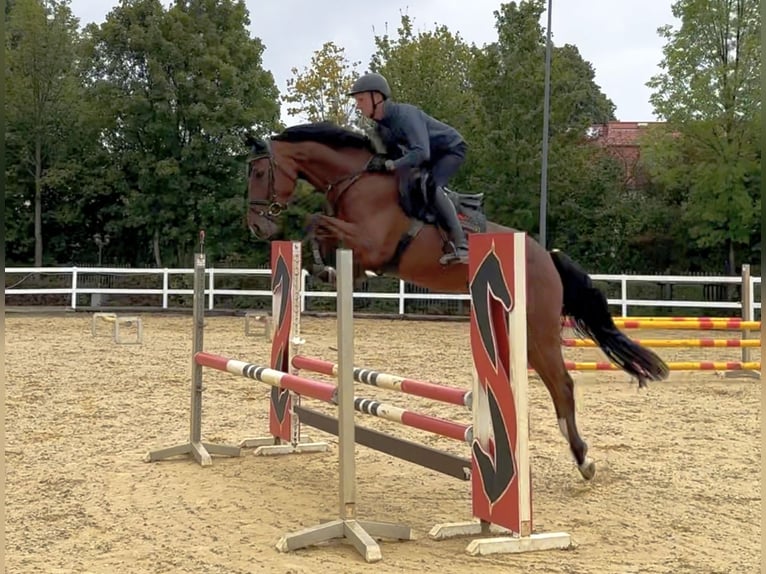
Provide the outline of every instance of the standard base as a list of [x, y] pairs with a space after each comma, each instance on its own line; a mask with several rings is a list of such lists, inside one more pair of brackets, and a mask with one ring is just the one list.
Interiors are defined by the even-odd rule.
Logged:
[[465, 549], [468, 554], [474, 556], [481, 556], [493, 554], [502, 554], [561, 549], [562, 550], [572, 548], [571, 537], [568, 533], [551, 533], [533, 534], [529, 536], [512, 537], [508, 536], [473, 540]]
[[[115, 343], [120, 344], [141, 344], [143, 340], [143, 331], [141, 317], [117, 317], [114, 326], [114, 335], [113, 335]], [[136, 323], [136, 332], [134, 340], [124, 340], [120, 334], [120, 328], [121, 324], [132, 325], [130, 324]]]
[[[245, 313], [245, 324], [244, 326], [245, 336], [262, 336], [270, 340], [271, 338], [271, 329], [272, 321], [270, 315], [260, 312], [249, 311]], [[255, 323], [259, 323], [263, 325], [263, 328], [260, 333], [254, 331], [251, 327], [251, 321]]]
[[236, 446], [216, 444], [200, 442], [191, 442], [179, 445], [155, 451], [150, 451], [144, 458], [144, 462], [152, 462], [176, 456], [191, 454], [196, 461], [202, 466], [208, 466], [212, 465], [212, 455], [235, 457], [241, 456], [241, 448]]
[[[141, 344], [143, 340], [143, 331], [141, 318], [137, 316], [120, 316], [112, 312], [96, 312], [92, 314], [91, 327], [92, 336], [98, 336], [97, 324], [98, 319], [102, 319], [113, 324], [112, 330], [111, 334], [114, 342], [118, 344]], [[136, 324], [136, 330], [135, 339], [131, 341], [122, 339], [120, 335], [120, 324], [129, 325]]]
[[724, 378], [747, 378], [760, 379], [761, 375], [760, 371], [748, 370], [740, 370], [738, 371], [725, 371], [723, 375]]
[[491, 534], [501, 534], [501, 536], [472, 540], [466, 548], [467, 553], [472, 556], [505, 553], [518, 553], [542, 550], [565, 549], [572, 548], [571, 537], [568, 533], [554, 533], [532, 534], [528, 536], [518, 536], [505, 528], [479, 521], [436, 524], [429, 533], [429, 537], [434, 540], [443, 540], [451, 538]]
[[287, 552], [326, 542], [337, 539], [341, 539], [350, 543], [367, 562], [376, 562], [382, 559], [380, 547], [373, 537], [400, 540], [413, 540], [411, 528], [401, 525], [369, 521], [353, 520], [334, 520], [315, 526], [311, 527], [283, 536], [275, 547], [281, 552]]
[[434, 526], [429, 533], [429, 537], [434, 540], [443, 540], [452, 538], [492, 534], [513, 536], [513, 533], [509, 530], [499, 526], [479, 521], [470, 521], [468, 522], [459, 522], [439, 524]]
[[307, 453], [325, 452], [329, 449], [329, 445], [323, 442], [303, 443], [292, 444], [292, 443], [281, 442], [273, 437], [266, 437], [262, 438], [245, 439], [239, 444], [243, 448], [255, 448], [254, 456], [270, 456]]

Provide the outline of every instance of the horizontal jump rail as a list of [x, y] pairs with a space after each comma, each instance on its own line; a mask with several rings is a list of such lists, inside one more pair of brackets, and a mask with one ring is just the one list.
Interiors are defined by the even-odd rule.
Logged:
[[[247, 377], [277, 387], [284, 388], [304, 396], [332, 404], [338, 405], [337, 389], [335, 385], [300, 377], [265, 367], [204, 352], [195, 354], [195, 360], [198, 365]], [[359, 412], [450, 438], [470, 444], [473, 435], [471, 426], [407, 410], [375, 400], [355, 396], [353, 400], [355, 410]]]
[[[435, 400], [456, 405], [470, 407], [472, 402], [472, 392], [433, 383], [409, 379], [394, 375], [363, 368], [354, 367], [354, 378], [356, 382]], [[337, 377], [338, 365], [331, 362], [298, 355], [293, 358], [292, 363], [296, 368], [329, 376]]]
[[[645, 329], [698, 330], [756, 330], [760, 329], [761, 321], [746, 321], [739, 319], [731, 319], [723, 321], [672, 321], [624, 320], [614, 319], [614, 322], [617, 327], [624, 329]], [[563, 322], [564, 326], [573, 327], [574, 323], [568, 319]]]
[[614, 321], [628, 321], [639, 320], [643, 322], [645, 321], [678, 322], [716, 322], [739, 321], [746, 320], [740, 317], [687, 317], [679, 316], [669, 317], [647, 316], [631, 316], [627, 317], [614, 317]]
[[[419, 465], [452, 477], [467, 481], [471, 479], [471, 460], [466, 458], [457, 456], [419, 443], [400, 438], [362, 426], [355, 425], [355, 437], [357, 443], [405, 461]], [[338, 436], [338, 419], [299, 405], [294, 405], [294, 411], [301, 423], [333, 435]]]
[[250, 378], [275, 387], [285, 388], [298, 394], [328, 403], [337, 404], [337, 391], [335, 386], [282, 372], [269, 368], [204, 352], [198, 352], [194, 357], [196, 363], [202, 366]]
[[[668, 363], [668, 368], [672, 371], [705, 371], [709, 370], [724, 371], [734, 371], [738, 370], [755, 371], [760, 371], [761, 367], [761, 362], [704, 362], [676, 362]], [[576, 362], [566, 361], [566, 368], [570, 370], [591, 371], [617, 371], [622, 370], [619, 366], [609, 362]]]
[[[760, 347], [761, 343], [760, 339], [633, 339], [634, 342], [647, 347], [664, 348], [682, 348], [686, 347], [690, 348], [699, 347], [734, 348], [755, 348]], [[573, 339], [570, 338], [561, 340], [564, 347], [570, 347], [595, 348], [599, 346], [592, 339]]]

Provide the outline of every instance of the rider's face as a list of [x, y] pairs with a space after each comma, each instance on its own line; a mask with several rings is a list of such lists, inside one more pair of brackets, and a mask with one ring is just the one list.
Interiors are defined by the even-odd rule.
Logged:
[[367, 118], [372, 118], [374, 113], [374, 107], [373, 102], [382, 100], [381, 99], [380, 95], [376, 93], [365, 92], [354, 94], [354, 97], [357, 109]]

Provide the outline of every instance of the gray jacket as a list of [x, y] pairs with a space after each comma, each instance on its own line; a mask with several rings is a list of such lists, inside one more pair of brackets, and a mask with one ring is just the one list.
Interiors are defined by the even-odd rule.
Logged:
[[461, 134], [454, 128], [430, 116], [414, 105], [386, 100], [384, 104], [384, 115], [377, 123], [376, 130], [390, 155], [401, 156], [394, 162], [397, 169], [405, 167], [418, 167], [450, 152], [462, 152], [466, 144]]

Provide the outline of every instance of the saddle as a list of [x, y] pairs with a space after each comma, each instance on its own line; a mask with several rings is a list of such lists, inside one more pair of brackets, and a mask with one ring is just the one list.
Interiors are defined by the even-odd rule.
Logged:
[[[435, 185], [427, 170], [412, 170], [401, 175], [398, 182], [399, 192], [399, 201], [402, 208], [409, 217], [424, 223], [437, 225], [437, 217], [430, 200], [435, 192]], [[487, 220], [483, 210], [484, 193], [463, 193], [444, 187], [445, 192], [455, 206], [459, 220], [466, 234], [485, 232]]]

